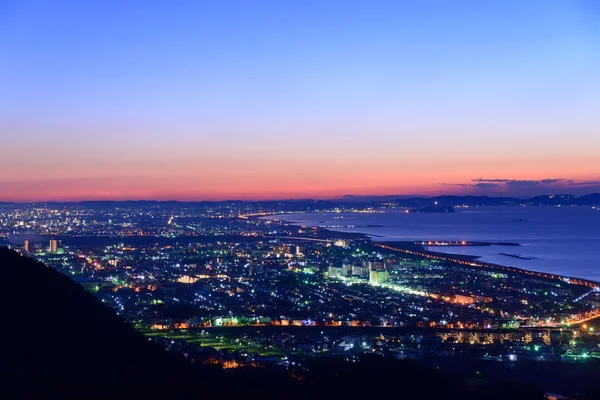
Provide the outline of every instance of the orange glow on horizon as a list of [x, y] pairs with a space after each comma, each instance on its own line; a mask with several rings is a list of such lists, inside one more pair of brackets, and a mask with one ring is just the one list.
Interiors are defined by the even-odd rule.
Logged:
[[390, 158], [386, 153], [379, 157], [344, 156], [328, 160], [321, 158], [308, 159], [295, 153], [284, 159], [273, 156], [262, 158], [205, 158], [201, 160], [173, 156], [162, 160], [138, 157], [126, 161], [102, 160], [93, 155], [88, 159], [81, 159], [81, 154], [76, 154], [68, 161], [43, 159], [35, 164], [24, 166], [16, 174], [0, 177], [0, 201], [68, 201], [91, 200], [174, 200], [189, 201], [212, 200], [256, 200], [305, 198], [328, 199], [349, 195], [405, 195], [482, 194], [528, 196], [530, 192], [514, 190], [505, 185], [476, 185], [476, 178], [491, 179], [503, 178], [528, 181], [563, 178], [558, 182], [534, 188], [531, 194], [556, 194], [566, 192], [571, 189], [600, 191], [600, 184], [577, 187], [566, 179], [578, 182], [600, 182], [600, 158], [580, 155], [567, 164], [558, 158], [535, 156], [513, 161], [499, 157], [475, 155], [469, 158], [448, 154], [426, 158], [409, 153], [403, 158]]
[[[107, 179], [90, 184], [86, 182], [45, 182], [30, 188], [25, 185], [18, 185], [20, 190], [6, 190], [6, 186], [0, 192], [0, 201], [15, 201], [19, 202], [38, 201], [122, 200], [173, 200], [186, 201], [253, 200], [295, 199], [299, 198], [332, 199], [347, 195], [360, 196], [417, 195], [430, 196], [449, 194], [459, 195], [466, 194], [490, 194], [488, 193], [479, 193], [471, 187], [433, 183], [427, 184], [407, 183], [403, 185], [369, 186], [347, 186], [343, 184], [319, 185], [310, 185], [306, 183], [295, 185], [266, 186], [235, 184], [230, 188], [218, 186], [212, 190], [201, 182], [196, 184], [184, 182], [178, 187], [171, 182], [157, 181], [147, 186], [143, 180], [140, 182], [125, 180], [118, 181]], [[562, 193], [564, 186], [550, 186], [545, 190], [546, 194]], [[506, 190], [497, 190], [493, 195], [520, 195]]]

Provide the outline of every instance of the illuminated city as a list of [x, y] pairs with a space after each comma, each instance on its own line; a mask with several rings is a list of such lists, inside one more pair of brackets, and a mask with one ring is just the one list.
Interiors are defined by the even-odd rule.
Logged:
[[[446, 348], [449, 341], [484, 346], [507, 342], [499, 357], [508, 357], [516, 351], [530, 357], [557, 356], [556, 345], [569, 357], [600, 357], [600, 350], [594, 343], [572, 346], [573, 340], [593, 333], [593, 319], [600, 315], [600, 285], [588, 280], [570, 278], [471, 261], [422, 250], [421, 243], [379, 243], [359, 234], [346, 234], [320, 228], [291, 225], [276, 215], [285, 212], [300, 212], [307, 204], [227, 202], [217, 203], [106, 203], [6, 205], [0, 213], [1, 234], [11, 247], [71, 277], [152, 339], [179, 338], [177, 345], [198, 351], [208, 343], [217, 348], [237, 348], [235, 362], [246, 363], [255, 355], [306, 356], [391, 351], [398, 357], [405, 356], [404, 344], [395, 347], [392, 342], [396, 336], [410, 334], [430, 341], [431, 350]], [[239, 337], [215, 344], [218, 327], [289, 327], [400, 328], [388, 330], [367, 330], [353, 335], [352, 329], [344, 330], [346, 337], [318, 336], [301, 345], [295, 340], [283, 340], [276, 334], [258, 339], [245, 330], [243, 343]], [[390, 211], [388, 204], [341, 205], [322, 202], [316, 212], [372, 213]], [[371, 343], [350, 352], [353, 341], [367, 335], [385, 335], [378, 345]], [[469, 246], [464, 240], [453, 245]]]
[[600, 400], [600, 37], [599, 0], [222, 0], [216, 1], [0, 0], [0, 273], [0, 319], [3, 324], [0, 354], [0, 399], [178, 399], [231, 398], [469, 400]]

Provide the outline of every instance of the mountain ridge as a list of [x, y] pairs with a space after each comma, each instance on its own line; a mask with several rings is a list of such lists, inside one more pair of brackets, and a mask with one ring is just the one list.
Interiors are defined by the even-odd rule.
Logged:
[[187, 205], [196, 206], [220, 204], [229, 205], [243, 204], [267, 206], [296, 205], [311, 205], [313, 209], [317, 206], [326, 207], [351, 203], [364, 204], [373, 204], [392, 201], [403, 206], [432, 204], [437, 201], [441, 205], [482, 205], [497, 206], [520, 205], [526, 204], [533, 205], [600, 205], [600, 193], [591, 193], [579, 196], [566, 194], [542, 195], [524, 198], [501, 196], [455, 195], [421, 196], [387, 195], [381, 196], [361, 196], [347, 195], [337, 199], [298, 199], [264, 200], [256, 201], [252, 200], [192, 201], [166, 200], [87, 200], [62, 202], [58, 201], [36, 202], [0, 202], [4, 206], [41, 205], [64, 206], [80, 206], [87, 207], [118, 206]]

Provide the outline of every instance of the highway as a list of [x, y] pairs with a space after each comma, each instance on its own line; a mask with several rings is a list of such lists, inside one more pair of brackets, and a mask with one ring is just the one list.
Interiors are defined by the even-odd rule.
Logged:
[[[583, 285], [591, 288], [591, 290], [575, 300], [580, 300], [591, 293], [600, 291], [600, 284], [596, 282], [582, 279], [566, 277], [558, 275], [549, 274], [533, 271], [529, 271], [514, 267], [508, 267], [478, 262], [456, 259], [450, 256], [445, 256], [399, 248], [383, 244], [376, 244], [376, 246], [386, 249], [436, 260], [452, 262], [463, 265], [499, 270], [506, 272], [510, 272], [548, 279], [554, 279], [564, 281], [573, 284]], [[600, 310], [596, 310], [591, 313], [573, 318], [564, 322], [544, 323], [523, 326], [524, 328], [563, 327], [570, 325], [575, 325], [584, 323], [600, 317]]]

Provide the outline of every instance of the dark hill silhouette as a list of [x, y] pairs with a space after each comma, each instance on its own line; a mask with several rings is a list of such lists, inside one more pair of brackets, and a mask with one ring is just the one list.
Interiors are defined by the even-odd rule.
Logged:
[[68, 277], [43, 264], [4, 248], [0, 248], [0, 270], [4, 286], [0, 292], [2, 308], [3, 353], [0, 359], [0, 375], [2, 380], [32, 395], [37, 393], [64, 395], [77, 395], [80, 389], [111, 392], [111, 388], [135, 388], [143, 393], [146, 386], [187, 382], [192, 376], [192, 370], [179, 355], [168, 353], [158, 345], [150, 342], [114, 312], [103, 304]]
[[[333, 360], [308, 361], [309, 369], [300, 381], [291, 379], [284, 369], [250, 368], [227, 372], [212, 366], [191, 364], [176, 353], [171, 353], [146, 338], [109, 308], [104, 305], [67, 276], [32, 259], [0, 246], [0, 268], [3, 285], [0, 291], [2, 331], [0, 366], [0, 398], [38, 399], [91, 398], [174, 398], [183, 395], [186, 399], [205, 398], [209, 393], [228, 398], [238, 395], [297, 398], [329, 398], [333, 395], [348, 398], [359, 398], [365, 395], [392, 395], [396, 398], [417, 399], [441, 398], [450, 399], [478, 399], [503, 394], [502, 390], [496, 389], [492, 392], [484, 386], [474, 390], [450, 373], [391, 358], [367, 357], [357, 364]], [[542, 399], [541, 392], [533, 387], [511, 387], [510, 398]]]

